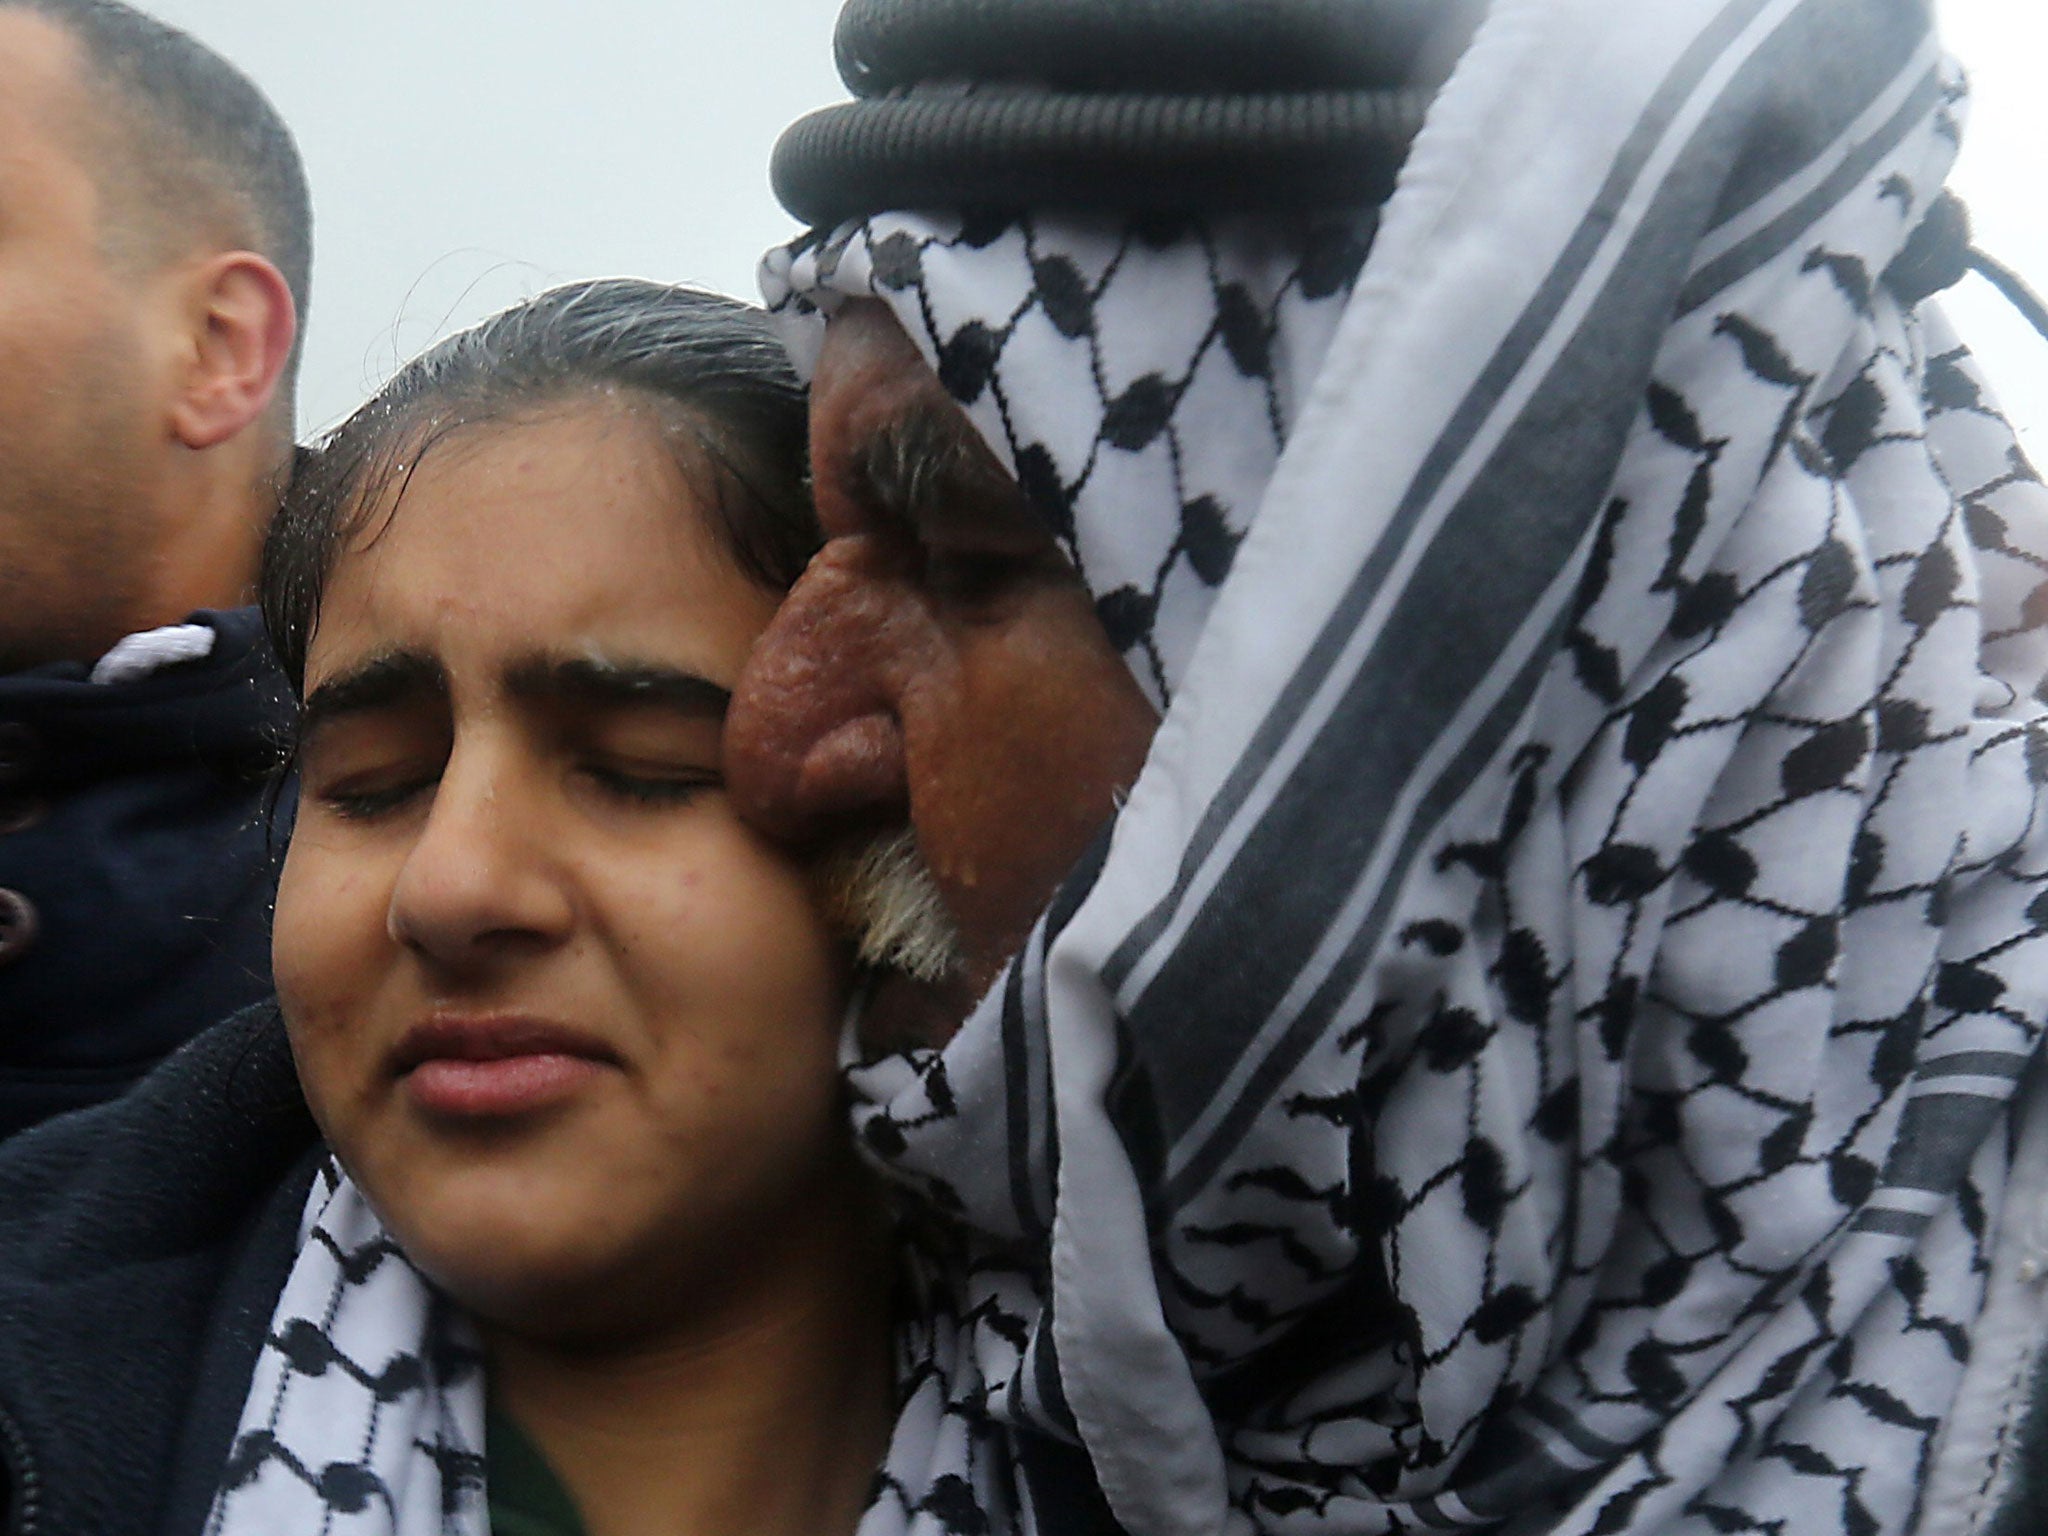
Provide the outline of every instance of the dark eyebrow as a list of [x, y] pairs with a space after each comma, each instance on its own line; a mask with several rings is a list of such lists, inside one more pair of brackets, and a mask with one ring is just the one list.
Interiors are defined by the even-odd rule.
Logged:
[[936, 408], [920, 404], [883, 423], [862, 442], [850, 461], [854, 492], [872, 515], [908, 525], [913, 532], [927, 527], [959, 499], [959, 488], [983, 478], [964, 434], [970, 429], [964, 419], [953, 421]]
[[301, 743], [338, 718], [391, 707], [427, 694], [441, 695], [446, 693], [446, 676], [439, 663], [418, 652], [402, 651], [375, 656], [323, 683], [309, 694], [300, 712], [299, 733]]
[[600, 705], [645, 704], [660, 706], [682, 714], [717, 720], [723, 717], [731, 700], [730, 690], [697, 673], [666, 664], [594, 658], [541, 656], [517, 663], [507, 673], [507, 688], [515, 697]]
[[941, 402], [919, 401], [874, 428], [847, 459], [848, 491], [879, 527], [897, 529], [926, 544], [964, 544], [992, 555], [1035, 555], [1042, 547], [1051, 549], [1052, 531], [1046, 519], [985, 447], [965, 414]]

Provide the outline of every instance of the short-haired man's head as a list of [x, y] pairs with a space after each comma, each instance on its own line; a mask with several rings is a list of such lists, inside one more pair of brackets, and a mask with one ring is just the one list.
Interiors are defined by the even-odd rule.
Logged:
[[116, 0], [0, 0], [0, 8], [42, 16], [75, 39], [81, 51], [86, 115], [82, 140], [104, 201], [106, 254], [119, 268], [145, 273], [196, 248], [250, 249], [277, 266], [291, 292], [301, 323], [280, 397], [289, 409], [309, 297], [311, 270], [311, 207], [307, 181], [295, 142], [275, 108], [256, 85], [232, 64], [187, 34]]
[[437, 444], [468, 427], [517, 422], [567, 404], [608, 397], [653, 414], [719, 540], [742, 574], [776, 592], [792, 586], [821, 540], [806, 481], [807, 408], [804, 390], [761, 310], [718, 295], [633, 279], [605, 279], [560, 286], [446, 340], [401, 369], [379, 393], [305, 456], [265, 545], [260, 588], [266, 624], [294, 688], [302, 687], [305, 661], [328, 577], [349, 541], [398, 513], [408, 476]]

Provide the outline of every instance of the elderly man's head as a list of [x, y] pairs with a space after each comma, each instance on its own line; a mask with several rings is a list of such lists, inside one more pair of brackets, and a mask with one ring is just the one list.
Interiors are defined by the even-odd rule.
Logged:
[[[751, 816], [784, 839], [828, 843], [827, 859], [849, 858], [850, 919], [871, 936], [875, 959], [941, 985], [919, 996], [877, 997], [881, 1033], [924, 1035], [958, 1016], [1019, 946], [1053, 889], [1110, 815], [1142, 764], [1158, 717], [1111, 645], [1075, 568], [884, 305], [850, 304], [828, 331], [812, 382], [812, 478], [826, 543], [757, 650], [729, 727], [733, 782]], [[913, 826], [917, 858], [900, 842], [875, 849], [873, 833]]]
[[[813, 481], [827, 544], [756, 652], [730, 720], [734, 788], [756, 821], [787, 839], [853, 847], [900, 878], [848, 882], [855, 892], [887, 892], [854, 916], [879, 938], [872, 957], [932, 973], [948, 917], [957, 960], [940, 995], [877, 994], [869, 1034], [941, 1037], [1016, 950], [1136, 778], [1330, 336], [1409, 138], [1477, 8], [1304, 4], [1244, 10], [1230, 5], [961, 8], [852, 1], [839, 25], [841, 71], [860, 100], [800, 122], [777, 149], [777, 190], [819, 232], [769, 260], [768, 288], [812, 374]], [[929, 878], [919, 882], [901, 845], [878, 857], [864, 838], [908, 823]], [[1020, 211], [918, 216], [884, 210], [987, 208]], [[959, 94], [961, 80], [1003, 82], [1001, 92]]]
[[276, 113], [244, 76], [192, 39], [113, 0], [5, 0], [0, 5], [0, 439], [0, 669], [93, 656], [128, 631], [174, 621], [192, 608], [244, 601], [265, 520], [292, 449], [291, 380], [310, 264], [310, 213], [299, 157]]

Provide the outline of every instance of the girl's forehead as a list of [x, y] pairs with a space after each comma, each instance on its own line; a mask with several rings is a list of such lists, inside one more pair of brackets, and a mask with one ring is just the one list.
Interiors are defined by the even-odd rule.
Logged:
[[775, 609], [776, 597], [740, 573], [720, 546], [706, 510], [672, 456], [657, 422], [607, 402], [590, 402], [532, 417], [474, 424], [435, 443], [402, 475], [403, 484], [339, 551], [326, 585], [310, 659], [381, 643], [429, 648], [562, 649], [669, 646], [742, 658]]
[[343, 553], [369, 548], [399, 516], [402, 508], [421, 497], [503, 500], [507, 494], [568, 495], [583, 507], [633, 481], [679, 512], [695, 510], [665, 423], [648, 409], [618, 395], [577, 395], [504, 412], [447, 421], [430, 421], [401, 438], [355, 495], [354, 531]]
[[540, 556], [584, 565], [604, 556], [611, 544], [627, 544], [657, 570], [677, 561], [694, 567], [710, 540], [710, 522], [700, 495], [683, 473], [658, 426], [638, 413], [594, 403], [533, 416], [471, 423], [427, 439], [414, 454], [399, 456], [359, 506], [329, 568], [329, 588], [371, 570], [384, 581], [391, 566], [422, 560], [470, 561], [478, 578], [509, 579]]

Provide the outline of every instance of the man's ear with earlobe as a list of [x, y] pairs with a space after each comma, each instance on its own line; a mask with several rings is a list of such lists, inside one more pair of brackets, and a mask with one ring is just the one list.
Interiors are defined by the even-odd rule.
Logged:
[[232, 250], [207, 259], [191, 272], [185, 290], [188, 340], [182, 379], [172, 406], [170, 424], [177, 439], [189, 448], [206, 450], [232, 438], [265, 415], [278, 389], [296, 337], [297, 316], [289, 285], [274, 265], [256, 253]]

